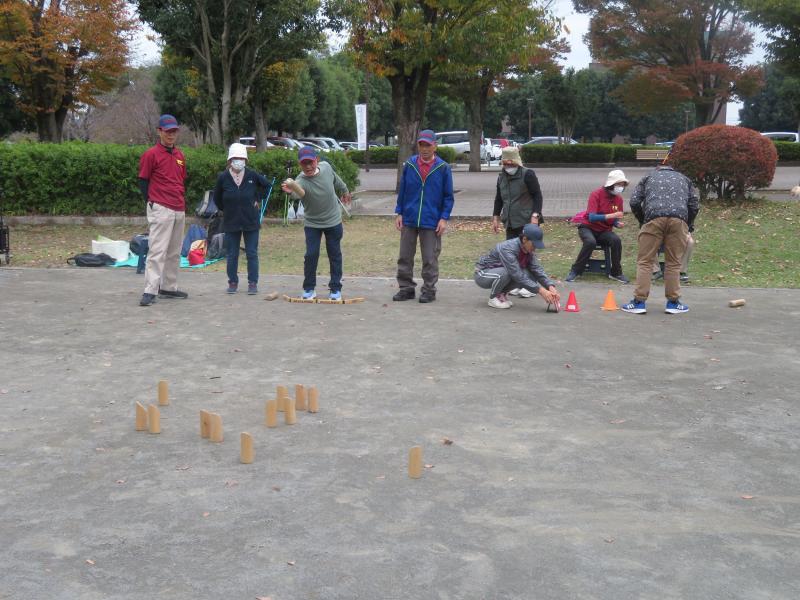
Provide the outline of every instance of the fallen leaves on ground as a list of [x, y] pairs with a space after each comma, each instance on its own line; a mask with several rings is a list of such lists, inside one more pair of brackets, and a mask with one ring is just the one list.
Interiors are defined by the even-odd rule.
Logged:
[[442, 439], [442, 444], [445, 445], [451, 445], [453, 444], [453, 440], [446, 437]]

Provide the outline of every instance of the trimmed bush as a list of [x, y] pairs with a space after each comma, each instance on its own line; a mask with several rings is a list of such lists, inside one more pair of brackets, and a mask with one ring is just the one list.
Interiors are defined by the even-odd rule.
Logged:
[[690, 178], [699, 190], [701, 199], [705, 199], [712, 191], [720, 199], [744, 199], [746, 191], [770, 186], [774, 175], [777, 161], [777, 151], [772, 141], [755, 131], [743, 127], [723, 125], [710, 125], [695, 129], [679, 137], [671, 150], [669, 164]]
[[800, 143], [792, 142], [774, 142], [778, 155], [778, 161], [800, 161]]
[[[377, 148], [370, 148], [370, 160], [371, 164], [381, 164], [394, 165], [397, 163], [398, 151], [398, 146], [385, 146]], [[442, 159], [451, 164], [455, 162], [456, 158], [456, 153], [454, 149], [450, 147], [438, 147], [436, 152]], [[361, 150], [351, 150], [347, 152], [348, 158], [357, 164], [361, 165], [365, 164], [365, 151]]]
[[580, 144], [542, 145], [533, 144], [520, 146], [521, 157], [524, 163], [612, 163], [615, 159], [615, 150], [618, 145], [608, 144]]
[[[145, 207], [138, 188], [138, 172], [139, 158], [148, 147], [74, 142], [61, 144], [22, 143], [14, 144], [0, 144], [0, 185], [3, 209], [8, 214], [96, 215], [145, 215]], [[202, 197], [204, 191], [213, 188], [218, 174], [225, 168], [226, 148], [207, 146], [200, 148], [182, 148], [187, 162], [186, 199], [190, 213]], [[287, 177], [287, 165], [291, 163], [291, 177], [300, 172], [294, 150], [274, 150], [250, 154], [250, 167], [270, 178], [277, 178], [273, 196], [279, 192], [278, 182]], [[324, 155], [352, 190], [358, 185], [358, 167], [341, 152]]]

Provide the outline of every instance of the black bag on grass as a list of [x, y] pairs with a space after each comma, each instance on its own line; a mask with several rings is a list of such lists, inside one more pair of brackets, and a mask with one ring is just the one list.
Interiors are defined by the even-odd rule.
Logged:
[[116, 264], [116, 260], [110, 256], [104, 253], [97, 254], [89, 253], [82, 253], [76, 255], [71, 258], [67, 259], [67, 263], [79, 267], [104, 267]]

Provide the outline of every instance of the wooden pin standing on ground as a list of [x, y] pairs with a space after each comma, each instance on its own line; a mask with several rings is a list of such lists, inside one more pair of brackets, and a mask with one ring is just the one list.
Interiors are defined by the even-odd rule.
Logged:
[[240, 435], [241, 446], [240, 455], [240, 462], [244, 464], [251, 464], [254, 459], [254, 453], [253, 440], [251, 434], [244, 432]]
[[306, 391], [303, 384], [295, 384], [295, 406], [296, 410], [301, 411], [307, 410]]
[[215, 413], [209, 413], [210, 432], [209, 439], [213, 442], [222, 442], [224, 438], [223, 430], [223, 426], [222, 419], [220, 415]]
[[296, 423], [296, 418], [295, 401], [291, 398], [287, 398], [285, 401], [285, 423], [288, 425], [292, 425]]
[[161, 432], [160, 423], [160, 414], [159, 410], [157, 406], [152, 404], [148, 406], [147, 412], [148, 422], [148, 427], [149, 433], [154, 434], [158, 434]]
[[158, 383], [158, 405], [163, 406], [169, 405], [168, 381], [164, 380], [160, 380]]
[[135, 404], [136, 416], [136, 423], [135, 427], [136, 431], [143, 431], [148, 429], [148, 417], [147, 410], [138, 400]]
[[273, 399], [266, 402], [266, 416], [265, 423], [267, 427], [272, 428], [277, 427], [278, 423], [277, 418], [277, 399]]
[[419, 446], [414, 446], [409, 450], [408, 469], [408, 474], [410, 478], [421, 478], [423, 468], [422, 455], [422, 448]]
[[209, 411], [201, 410], [200, 413], [200, 432], [201, 438], [209, 438], [210, 434], [210, 415]]
[[285, 412], [285, 402], [288, 397], [288, 391], [287, 387], [282, 385], [277, 385], [277, 410], [280, 412]]
[[307, 390], [308, 394], [308, 405], [307, 410], [311, 413], [317, 413], [319, 410], [319, 394], [317, 389], [314, 385]]

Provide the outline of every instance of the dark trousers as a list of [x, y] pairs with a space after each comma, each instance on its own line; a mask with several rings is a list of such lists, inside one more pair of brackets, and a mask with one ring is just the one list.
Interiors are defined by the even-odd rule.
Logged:
[[437, 236], [435, 229], [422, 229], [403, 226], [401, 233], [399, 257], [397, 263], [397, 280], [400, 289], [414, 289], [416, 285], [413, 278], [413, 273], [417, 243], [419, 241], [422, 258], [422, 269], [421, 273], [423, 281], [422, 293], [435, 294], [439, 275], [438, 259], [441, 251], [442, 243], [441, 236]]
[[571, 270], [577, 274], [581, 274], [585, 269], [586, 264], [596, 246], [598, 245], [610, 248], [611, 260], [611, 275], [622, 275], [621, 259], [622, 247], [621, 239], [613, 231], [607, 231], [598, 233], [585, 226], [578, 226], [578, 233], [583, 243], [582, 247], [574, 264], [572, 265]]
[[519, 227], [512, 228], [510, 227], [506, 228], [506, 240], [520, 237], [523, 231], [524, 225]]
[[259, 230], [257, 230], [245, 231], [226, 232], [225, 236], [227, 267], [227, 274], [229, 282], [238, 284], [239, 280], [238, 275], [238, 267], [240, 247], [240, 241], [243, 236], [247, 263], [248, 283], [257, 283], [259, 274], [258, 244], [259, 242]]
[[343, 226], [341, 223], [333, 227], [321, 229], [309, 227], [304, 227], [306, 243], [306, 251], [304, 259], [304, 275], [303, 290], [314, 290], [316, 286], [316, 275], [319, 258], [321, 242], [324, 233], [326, 249], [330, 265], [330, 275], [329, 288], [331, 292], [340, 291], [342, 287], [343, 259], [341, 248], [341, 241], [343, 237]]

